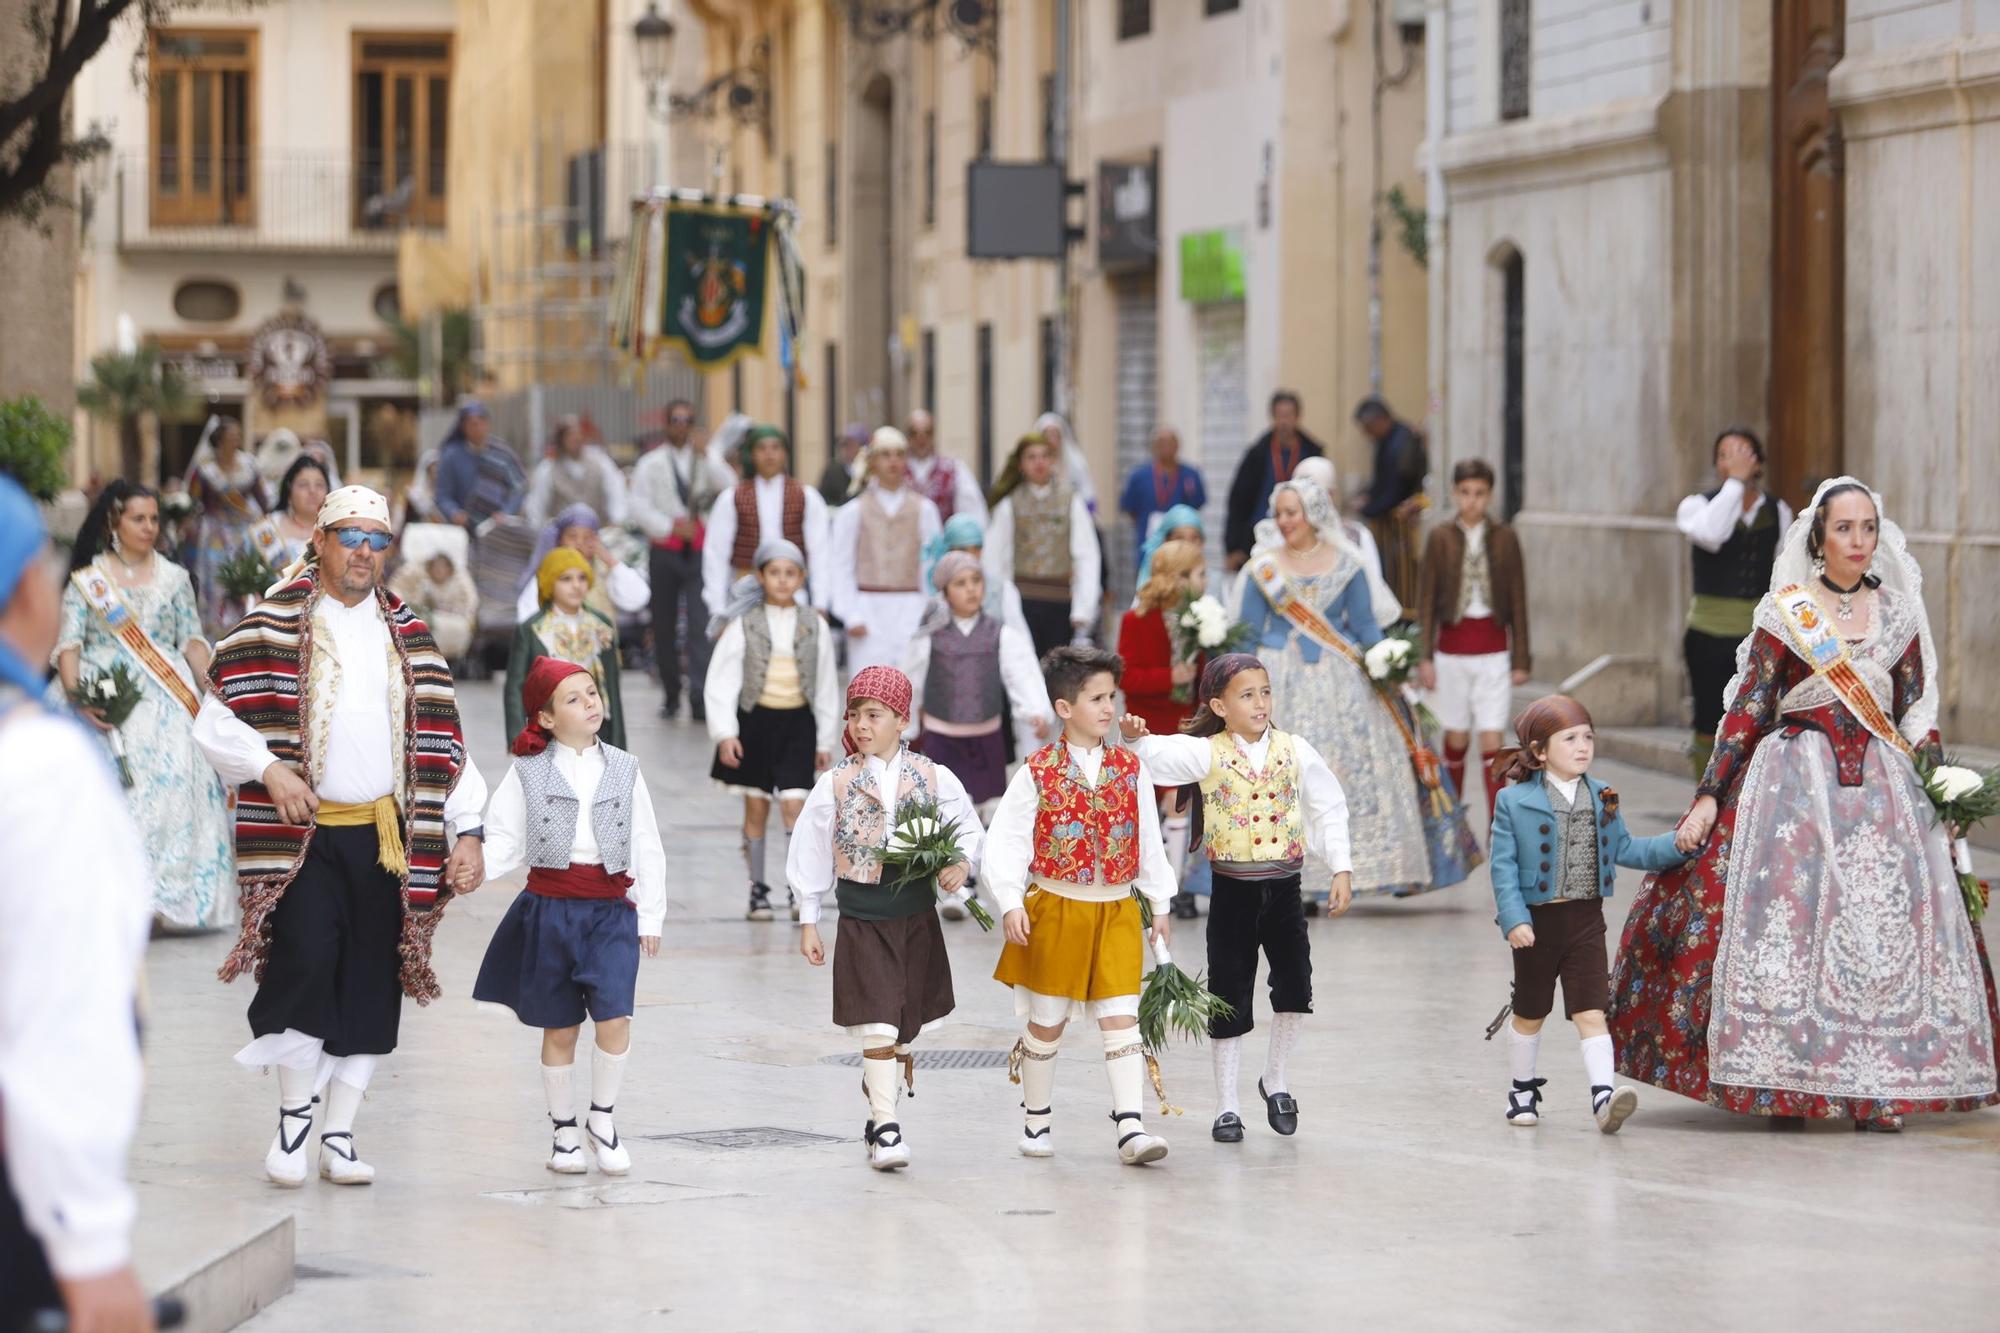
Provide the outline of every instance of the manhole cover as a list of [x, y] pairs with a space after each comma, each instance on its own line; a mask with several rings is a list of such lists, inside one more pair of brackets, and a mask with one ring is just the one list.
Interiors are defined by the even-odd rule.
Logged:
[[843, 1142], [840, 1137], [772, 1127], [748, 1127], [669, 1134], [634, 1136], [645, 1140], [665, 1142], [684, 1141], [715, 1148], [730, 1149], [772, 1148]]
[[[915, 1068], [926, 1070], [959, 1070], [1005, 1068], [1010, 1054], [1007, 1050], [964, 1049], [938, 1049], [915, 1051]], [[858, 1051], [822, 1058], [821, 1063], [854, 1068], [858, 1068], [863, 1061]]]

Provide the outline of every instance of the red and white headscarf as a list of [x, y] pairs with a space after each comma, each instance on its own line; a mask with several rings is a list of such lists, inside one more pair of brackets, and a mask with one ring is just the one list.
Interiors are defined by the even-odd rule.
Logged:
[[[913, 688], [909, 679], [902, 671], [883, 665], [872, 665], [856, 673], [848, 685], [846, 707], [850, 715], [858, 703], [868, 699], [879, 702], [905, 720], [909, 717], [912, 704]], [[843, 727], [842, 739], [847, 753], [852, 754], [858, 751], [847, 728]]]

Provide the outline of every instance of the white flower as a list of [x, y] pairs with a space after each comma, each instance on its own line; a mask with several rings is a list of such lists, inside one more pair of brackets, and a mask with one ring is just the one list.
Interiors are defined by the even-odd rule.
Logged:
[[1929, 780], [1929, 792], [1937, 803], [1953, 803], [1980, 790], [1985, 786], [1985, 779], [1980, 773], [1963, 767], [1946, 765], [1934, 769]]
[[117, 695], [118, 687], [116, 680], [110, 677], [100, 677], [95, 684], [95, 691], [98, 697], [107, 700], [113, 699]]
[[1409, 641], [1398, 638], [1388, 638], [1379, 641], [1365, 652], [1364, 659], [1370, 677], [1377, 680], [1387, 679], [1392, 673], [1406, 666], [1412, 649]]

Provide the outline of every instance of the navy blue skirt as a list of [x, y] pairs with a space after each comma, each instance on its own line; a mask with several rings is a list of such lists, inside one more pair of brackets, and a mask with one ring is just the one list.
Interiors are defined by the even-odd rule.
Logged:
[[594, 1023], [632, 1016], [640, 950], [634, 905], [627, 899], [557, 899], [524, 890], [517, 895], [488, 945], [473, 992], [475, 1000], [506, 1005], [526, 1024], [540, 1029], [578, 1026], [587, 1015]]

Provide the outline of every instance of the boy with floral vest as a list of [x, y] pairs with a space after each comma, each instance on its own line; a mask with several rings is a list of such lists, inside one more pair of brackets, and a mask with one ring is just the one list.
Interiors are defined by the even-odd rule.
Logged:
[[1135, 889], [1152, 905], [1154, 939], [1164, 947], [1170, 937], [1170, 904], [1176, 885], [1160, 833], [1151, 776], [1133, 751], [1104, 744], [1114, 722], [1122, 659], [1107, 650], [1063, 645], [1041, 659], [1049, 695], [1065, 732], [1059, 740], [1035, 752], [1017, 771], [994, 813], [979, 878], [1003, 911], [1006, 943], [994, 977], [1012, 988], [1027, 1029], [1015, 1048], [1026, 1121], [1019, 1149], [1025, 1157], [1050, 1157], [1054, 1060], [1064, 1028], [1072, 1017], [1094, 1018], [1102, 1032], [1119, 1156], [1129, 1166], [1163, 1159], [1168, 1143], [1144, 1130], [1141, 1114], [1143, 1054], [1137, 1026], [1142, 967], [1142, 916]]
[[[787, 877], [800, 902], [801, 953], [816, 967], [827, 959], [818, 928], [823, 897], [832, 889], [842, 916], [834, 957], [833, 1020], [862, 1044], [863, 1091], [870, 1109], [863, 1135], [873, 1169], [886, 1172], [909, 1165], [911, 1155], [896, 1118], [899, 1094], [897, 1063], [913, 1088], [911, 1041], [942, 1023], [955, 1005], [945, 941], [934, 904], [938, 893], [959, 894], [981, 843], [981, 824], [961, 784], [949, 770], [902, 748], [901, 737], [911, 710], [911, 683], [900, 671], [877, 664], [856, 673], [847, 691], [846, 757], [817, 780], [794, 829], [787, 860]], [[930, 883], [899, 882], [894, 871], [885, 876], [882, 855], [902, 810], [934, 801], [946, 822], [956, 822], [959, 859]]]

